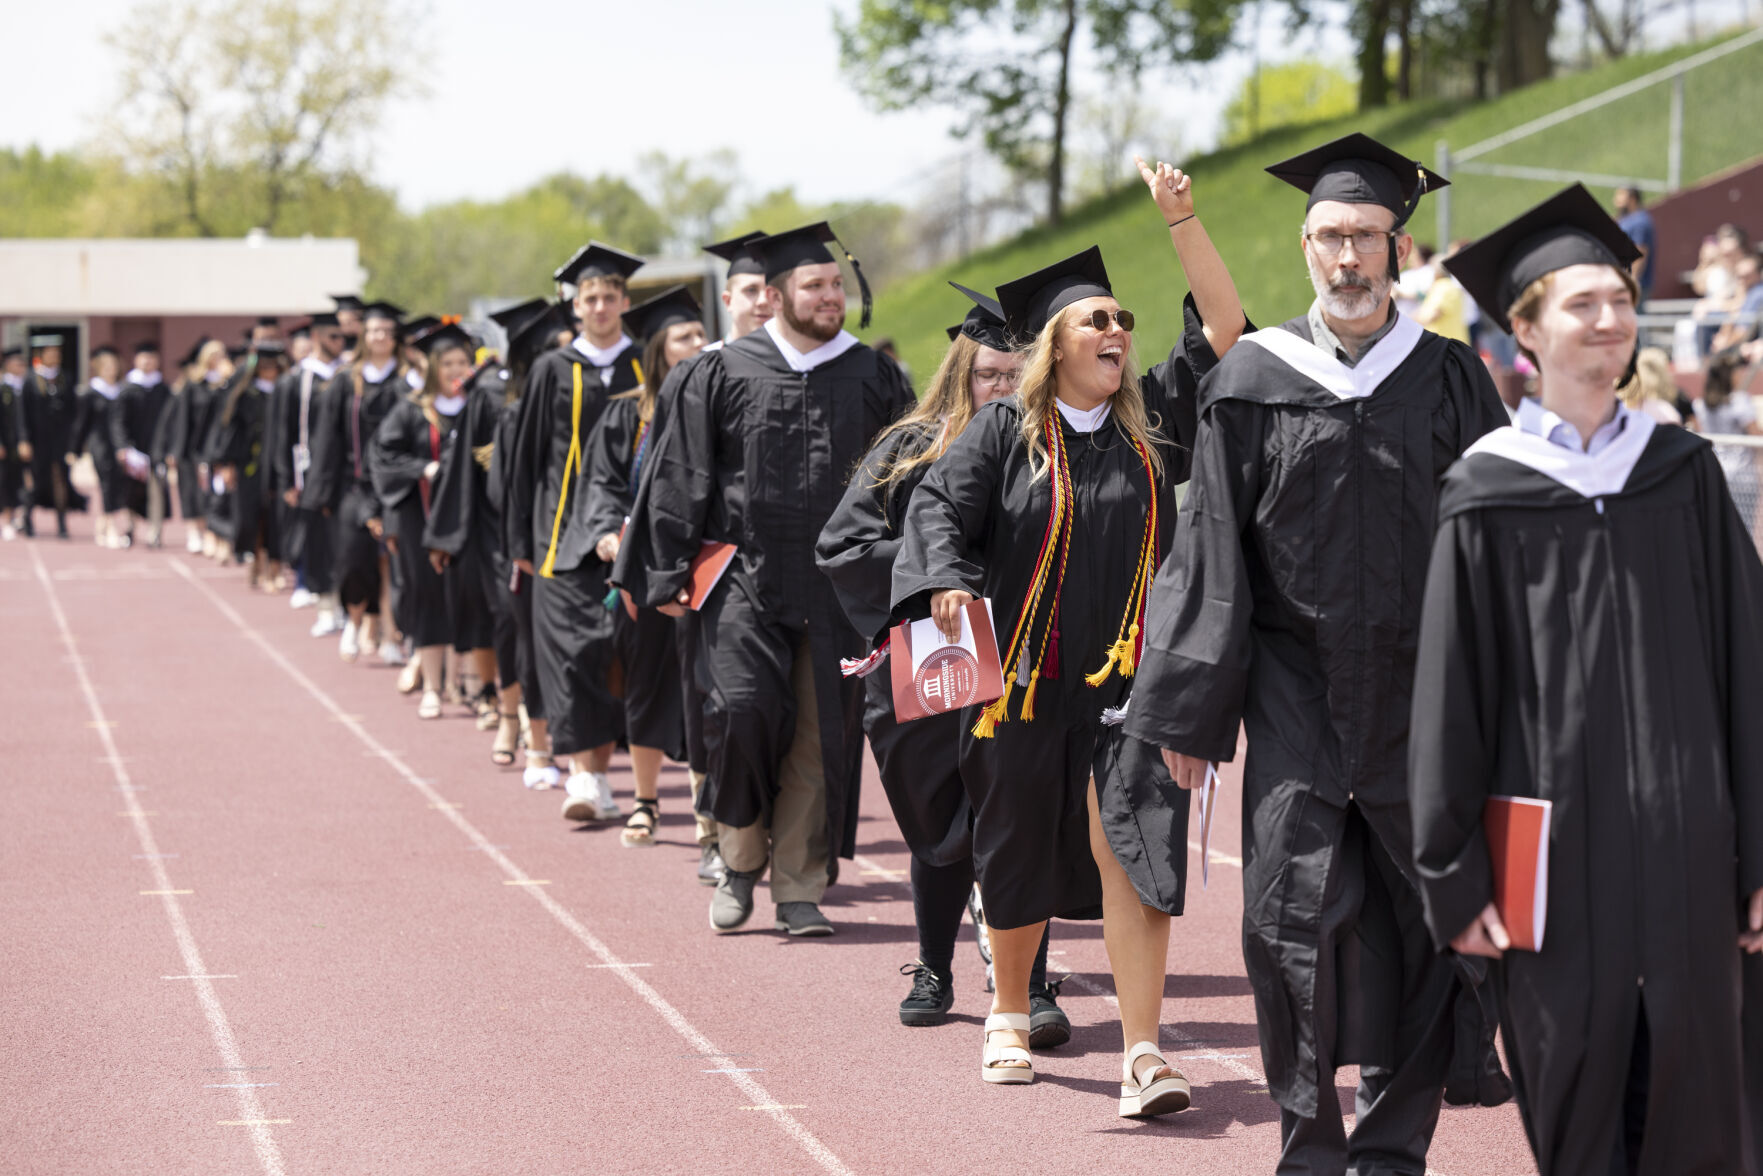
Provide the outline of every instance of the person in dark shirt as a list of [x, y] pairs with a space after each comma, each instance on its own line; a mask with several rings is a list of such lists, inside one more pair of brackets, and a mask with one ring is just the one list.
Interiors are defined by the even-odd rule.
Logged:
[[1632, 271], [1639, 288], [1641, 302], [1651, 297], [1655, 272], [1656, 234], [1653, 218], [1643, 205], [1642, 191], [1634, 187], [1618, 187], [1615, 192], [1614, 202], [1620, 229], [1634, 244], [1640, 253]]

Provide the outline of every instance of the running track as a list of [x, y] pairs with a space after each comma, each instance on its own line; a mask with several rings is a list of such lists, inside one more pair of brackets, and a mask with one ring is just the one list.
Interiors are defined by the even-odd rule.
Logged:
[[[488, 738], [453, 707], [446, 722], [420, 723], [384, 668], [340, 664], [334, 642], [306, 636], [311, 614], [246, 591], [242, 575], [184, 555], [174, 526], [165, 552], [113, 552], [45, 539], [0, 545], [0, 802], [0, 931], [8, 950], [0, 988], [0, 1171], [88, 1173], [681, 1173], [1272, 1172], [1278, 1116], [1265, 1091], [1240, 953], [1235, 773], [1227, 770], [1211, 891], [1194, 884], [1172, 940], [1164, 1044], [1195, 1084], [1195, 1108], [1180, 1116], [1136, 1124], [1114, 1116], [1120, 1043], [1099, 924], [1056, 924], [1054, 946], [1076, 1035], [1068, 1047], [1039, 1055], [1032, 1088], [987, 1088], [976, 1075], [986, 994], [970, 936], [956, 957], [957, 1013], [942, 1029], [904, 1029], [894, 1015], [905, 985], [895, 968], [915, 957], [904, 848], [870, 769], [857, 858], [827, 898], [836, 938], [796, 943], [773, 931], [763, 887], [751, 933], [717, 939], [708, 930], [682, 770], [663, 776], [663, 844], [648, 852], [621, 849], [615, 827], [574, 827], [557, 818], [560, 792], [532, 793], [487, 761]], [[1444, 1111], [1431, 1159], [1441, 1176], [1523, 1176], [1534, 1171], [1510, 1108]], [[621, 760], [613, 781], [628, 805], [629, 778]], [[1350, 1111], [1350, 1071], [1338, 1091]]]

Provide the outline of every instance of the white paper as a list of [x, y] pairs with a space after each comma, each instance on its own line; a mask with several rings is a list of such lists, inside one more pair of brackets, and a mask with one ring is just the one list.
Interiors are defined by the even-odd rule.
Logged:
[[1201, 849], [1202, 859], [1202, 890], [1209, 888], [1210, 840], [1218, 783], [1218, 778], [1215, 765], [1209, 763], [1206, 776], [1200, 790]]

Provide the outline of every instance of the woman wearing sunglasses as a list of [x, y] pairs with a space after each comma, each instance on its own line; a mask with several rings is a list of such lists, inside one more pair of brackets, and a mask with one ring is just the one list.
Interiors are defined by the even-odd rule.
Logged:
[[1156, 750], [1105, 724], [1103, 711], [1125, 707], [1137, 658], [1149, 581], [1168, 543], [1196, 422], [1196, 381], [1236, 340], [1246, 323], [1232, 280], [1195, 216], [1188, 178], [1162, 164], [1155, 172], [1140, 164], [1193, 289], [1181, 338], [1168, 360], [1140, 378], [1132, 368], [1133, 315], [1116, 301], [1098, 248], [1092, 249], [997, 289], [1012, 331], [1030, 338], [1017, 396], [986, 408], [925, 477], [908, 508], [904, 539], [894, 570], [892, 604], [899, 615], [931, 615], [946, 634], [959, 631], [959, 610], [976, 598], [990, 598], [1006, 676], [1000, 700], [965, 711], [959, 765], [974, 811], [974, 858], [989, 928], [997, 988], [982, 1053], [982, 1078], [989, 1083], [1032, 1082], [1028, 983], [1031, 964], [1049, 917], [1102, 918], [1126, 1044], [1119, 1113], [1132, 1118], [1181, 1110], [1189, 1104], [1188, 1082], [1160, 1056], [1157, 1045], [1170, 916], [1180, 912], [1185, 884], [1187, 796], [1173, 785]]

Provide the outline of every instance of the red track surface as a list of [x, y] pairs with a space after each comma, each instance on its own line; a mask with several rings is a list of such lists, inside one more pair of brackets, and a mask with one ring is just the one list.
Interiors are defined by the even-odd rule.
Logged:
[[[773, 932], [764, 888], [751, 932], [718, 939], [708, 930], [681, 770], [663, 776], [663, 844], [652, 851], [622, 850], [613, 827], [577, 828], [559, 820], [560, 792], [532, 793], [487, 761], [487, 738], [462, 717], [422, 724], [382, 667], [344, 666], [282, 599], [249, 594], [240, 575], [173, 551], [105, 552], [78, 538], [0, 546], [0, 773], [7, 816], [0, 829], [0, 934], [7, 946], [0, 1044], [0, 1170], [39, 1172], [372, 1173], [731, 1172], [1271, 1172], [1277, 1148], [1277, 1113], [1264, 1088], [1240, 950], [1235, 773], [1227, 771], [1212, 892], [1194, 887], [1174, 936], [1164, 1016], [1166, 1047], [1195, 1083], [1195, 1107], [1183, 1115], [1137, 1124], [1114, 1116], [1121, 1044], [1099, 924], [1056, 924], [1053, 942], [1076, 1035], [1066, 1048], [1039, 1055], [1033, 1087], [988, 1088], [977, 1077], [984, 975], [968, 938], [957, 957], [957, 1015], [942, 1029], [903, 1029], [894, 1013], [906, 985], [895, 969], [915, 956], [904, 848], [872, 775], [864, 793], [861, 856], [827, 898], [836, 938], [800, 943]], [[1514, 1110], [1445, 1110], [1430, 1162], [1443, 1176], [1516, 1176], [1533, 1172]], [[628, 803], [629, 775], [621, 762], [613, 781]]]

